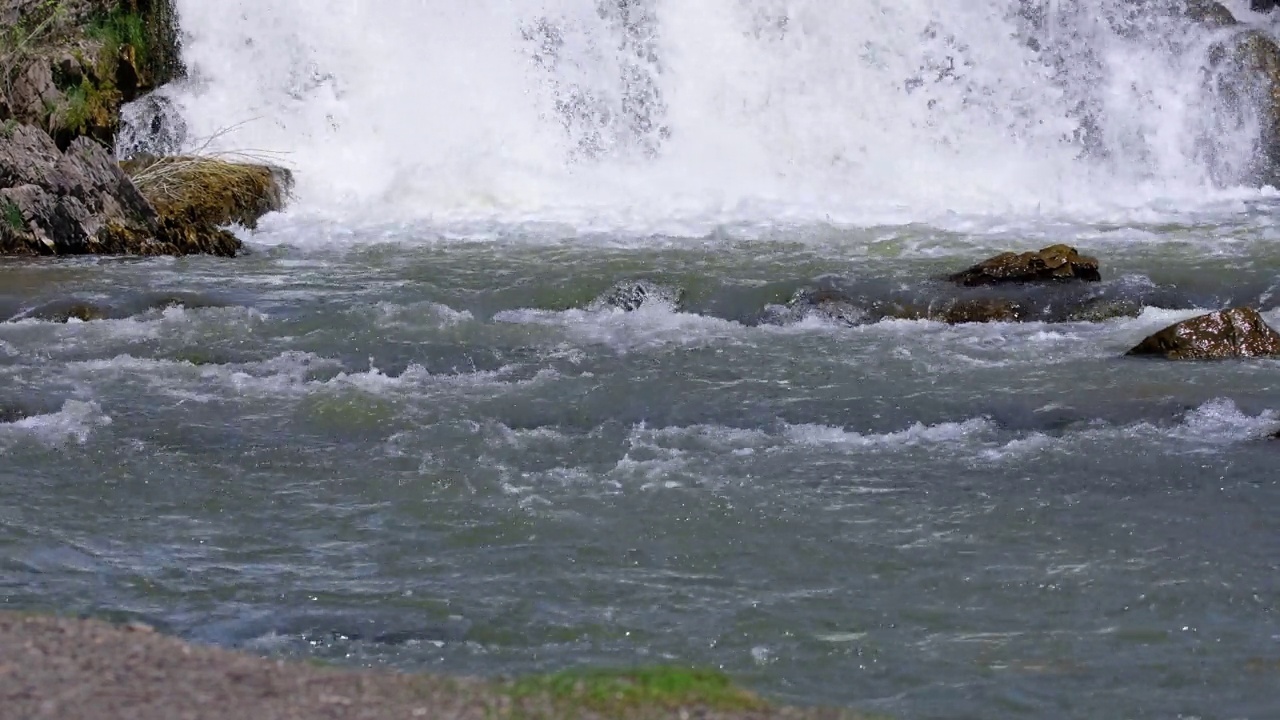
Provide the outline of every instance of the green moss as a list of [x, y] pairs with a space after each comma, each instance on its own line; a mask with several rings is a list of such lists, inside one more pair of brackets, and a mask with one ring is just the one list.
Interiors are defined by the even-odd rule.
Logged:
[[69, 143], [72, 137], [87, 135], [108, 142], [115, 131], [120, 95], [110, 84], [97, 85], [86, 76], [76, 85], [65, 90], [65, 100], [50, 112], [50, 126], [61, 147]]
[[636, 710], [660, 708], [669, 710], [694, 707], [726, 711], [763, 709], [768, 705], [755, 695], [735, 686], [727, 676], [716, 671], [660, 666], [619, 671], [601, 670], [577, 670], [516, 680], [506, 688], [515, 700], [537, 697], [548, 698], [558, 706], [569, 706], [589, 709], [611, 716], [623, 716]]
[[122, 7], [118, 7], [107, 14], [98, 18], [89, 25], [86, 33], [89, 37], [101, 40], [104, 44], [104, 56], [114, 60], [125, 46], [132, 47], [140, 68], [149, 64], [151, 49], [145, 20], [138, 14]]
[[0, 218], [6, 226], [15, 231], [22, 231], [27, 227], [21, 209], [11, 201], [6, 200], [0, 203]]

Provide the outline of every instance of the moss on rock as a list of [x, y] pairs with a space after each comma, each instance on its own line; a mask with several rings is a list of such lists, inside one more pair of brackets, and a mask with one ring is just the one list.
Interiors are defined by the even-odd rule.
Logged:
[[187, 156], [165, 157], [144, 156], [126, 162], [121, 165], [162, 217], [188, 224], [222, 226], [236, 224], [253, 229], [264, 214], [283, 209], [293, 178], [288, 170], [271, 165], [233, 162], [211, 157]]

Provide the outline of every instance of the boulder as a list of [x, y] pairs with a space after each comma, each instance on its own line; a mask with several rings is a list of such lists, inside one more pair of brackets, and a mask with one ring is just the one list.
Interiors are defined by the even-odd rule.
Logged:
[[[204, 253], [233, 257], [241, 245], [238, 239], [218, 227], [225, 219], [161, 214], [101, 145], [86, 137], [78, 137], [61, 153], [47, 133], [28, 125], [18, 125], [0, 134], [0, 254], [37, 255], [108, 254], [173, 255]], [[221, 199], [206, 186], [197, 186], [193, 191], [210, 193], [202, 202], [211, 203]], [[254, 200], [259, 204], [284, 201], [273, 196]]]
[[16, 405], [11, 405], [0, 401], [0, 424], [11, 424], [25, 419], [31, 415], [23, 408]]
[[1081, 255], [1074, 247], [1058, 244], [1033, 252], [1016, 253], [1007, 252], [988, 259], [972, 267], [948, 277], [951, 282], [967, 287], [1013, 283], [1061, 282], [1074, 280], [1094, 282], [1101, 280], [1097, 258]]
[[645, 280], [618, 282], [591, 302], [587, 308], [593, 311], [615, 309], [630, 312], [637, 310], [646, 305], [660, 305], [672, 310], [678, 310], [683, 300], [684, 292], [682, 288], [664, 285]]
[[1005, 322], [1018, 322], [1023, 319], [1024, 309], [1015, 301], [1004, 298], [974, 298], [954, 301], [935, 311], [929, 313], [929, 319], [954, 325], [959, 324]]
[[107, 319], [117, 315], [109, 308], [97, 305], [86, 301], [71, 298], [48, 302], [24, 312], [10, 319], [10, 322], [25, 320], [39, 320], [58, 323], [67, 323], [74, 319], [84, 322]]
[[1241, 307], [1216, 312], [1182, 321], [1148, 337], [1126, 354], [1133, 356], [1156, 356], [1172, 360], [1199, 360], [1280, 356], [1280, 334], [1270, 328], [1255, 309]]

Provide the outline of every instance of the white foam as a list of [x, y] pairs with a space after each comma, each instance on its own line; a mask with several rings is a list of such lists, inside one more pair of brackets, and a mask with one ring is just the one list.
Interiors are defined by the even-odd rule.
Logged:
[[[1256, 122], [1216, 129], [1222, 109], [1203, 91], [1200, 71], [1215, 35], [1181, 20], [1155, 20], [1137, 33], [1114, 28], [1106, 21], [1128, 12], [1127, 0], [1090, 0], [1049, 4], [1050, 36], [1065, 60], [1056, 66], [1026, 46], [1012, 0], [651, 0], [629, 4], [652, 15], [633, 37], [595, 0], [379, 0], [177, 0], [192, 81], [174, 94], [195, 137], [234, 127], [216, 146], [274, 152], [298, 173], [298, 215], [322, 219], [428, 219], [435, 227], [460, 229], [553, 222], [583, 231], [622, 230], [697, 237], [721, 225], [829, 223], [861, 226], [921, 221], [959, 228], [990, 216], [1123, 218], [1126, 222], [1155, 221], [1234, 203], [1257, 192], [1213, 189], [1200, 141], [1206, 134], [1217, 140], [1218, 173], [1245, 166], [1258, 133]], [[1080, 144], [1065, 140], [1081, 127], [1070, 108], [1086, 97], [1093, 105], [1106, 160], [1083, 162]], [[654, 126], [633, 131], [634, 108], [649, 91]]]
[[697, 314], [676, 312], [660, 304], [646, 304], [634, 311], [628, 312], [616, 309], [552, 311], [525, 309], [497, 312], [493, 319], [497, 322], [555, 327], [575, 343], [606, 345], [619, 352], [628, 352], [670, 345], [703, 346], [742, 337], [745, 327], [739, 323]]
[[911, 446], [936, 443], [956, 442], [971, 438], [991, 430], [993, 425], [986, 417], [979, 417], [960, 422], [949, 422], [932, 425], [927, 425], [918, 422], [901, 431], [881, 434], [865, 434], [831, 426], [810, 424], [788, 425], [784, 434], [787, 439], [798, 445], [811, 446], [889, 447]]
[[60, 445], [68, 442], [86, 444], [95, 430], [110, 425], [112, 420], [97, 403], [74, 400], [66, 400], [59, 412], [23, 418], [11, 423], [0, 423], [0, 440], [32, 437], [51, 445]]

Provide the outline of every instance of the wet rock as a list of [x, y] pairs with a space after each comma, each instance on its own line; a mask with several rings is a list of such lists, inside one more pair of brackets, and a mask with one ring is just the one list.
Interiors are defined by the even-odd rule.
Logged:
[[40, 320], [49, 322], [66, 323], [74, 319], [84, 322], [106, 319], [119, 315], [110, 308], [97, 305], [86, 301], [75, 299], [67, 299], [47, 303], [25, 312], [11, 319], [11, 321], [26, 320]]
[[796, 292], [785, 306], [770, 306], [765, 309], [762, 321], [771, 324], [790, 324], [811, 317], [849, 326], [865, 325], [886, 320], [927, 320], [951, 324], [999, 322], [1017, 322], [1024, 319], [1024, 308], [1015, 300], [997, 297], [947, 298], [924, 304], [886, 300], [869, 301], [857, 298], [834, 289], [805, 289]]
[[[1280, 46], [1265, 31], [1252, 29], [1235, 34], [1211, 47], [1209, 55], [1211, 90], [1222, 98], [1222, 123], [1228, 129], [1257, 127], [1257, 149], [1249, 167], [1217, 172], [1229, 183], [1249, 182], [1280, 187]], [[1214, 151], [1207, 156], [1213, 161], [1217, 156]], [[1209, 150], [1215, 149], [1210, 141]]]
[[60, 255], [93, 253], [134, 254], [182, 254], [183, 250], [166, 238], [157, 213], [101, 145], [87, 138], [77, 138], [65, 152], [59, 152], [49, 135], [32, 126], [20, 125], [0, 137], [0, 216], [0, 254], [39, 255]]
[[988, 259], [970, 268], [947, 277], [951, 282], [968, 287], [1012, 283], [1033, 283], [1076, 280], [1094, 282], [1101, 280], [1098, 259], [1082, 255], [1073, 247], [1059, 244], [1033, 252], [1016, 253], [1007, 252]]
[[147, 309], [156, 310], [164, 310], [169, 308], [180, 307], [191, 310], [197, 309], [227, 307], [230, 303], [208, 296], [190, 292], [188, 293], [173, 293], [149, 295], [144, 300]]
[[646, 280], [618, 282], [590, 303], [588, 309], [595, 311], [613, 308], [629, 312], [637, 310], [646, 305], [660, 305], [673, 310], [680, 308], [685, 293], [682, 288], [659, 284]]
[[30, 414], [20, 406], [9, 404], [0, 400], [0, 424], [9, 424], [17, 422], [30, 417]]
[[1016, 301], [1004, 298], [976, 298], [957, 300], [946, 305], [938, 311], [930, 313], [929, 319], [951, 324], [1006, 322], [1020, 322], [1023, 318], [1023, 308]]
[[1280, 5], [1280, 0], [1250, 0], [1250, 9], [1255, 12], [1270, 12]]
[[156, 156], [175, 155], [179, 153], [188, 135], [188, 126], [171, 98], [160, 91], [142, 97], [122, 109], [121, 129], [117, 137], [117, 155], [132, 158], [147, 155]]
[[1178, 323], [1148, 337], [1126, 354], [1133, 356], [1156, 356], [1172, 360], [1199, 360], [1280, 356], [1280, 334], [1266, 324], [1257, 311], [1250, 308], [1233, 308], [1200, 316]]
[[73, 140], [65, 152], [60, 152], [47, 133], [28, 125], [20, 125], [0, 137], [0, 246], [0, 254], [39, 255], [102, 254], [177, 255], [200, 253], [231, 257], [242, 247], [239, 240], [221, 227], [235, 222], [252, 228], [264, 213], [282, 208], [292, 177], [280, 168], [209, 161], [187, 162], [182, 159], [157, 159], [146, 167], [147, 196], [98, 142], [82, 137]]
[[1134, 318], [1141, 315], [1143, 306], [1139, 301], [1117, 298], [1091, 298], [1078, 305], [1070, 308], [1066, 311], [1061, 319], [1067, 322], [1102, 322], [1123, 317]]
[[788, 303], [788, 307], [796, 313], [798, 319], [814, 316], [833, 322], [849, 325], [859, 325], [872, 321], [869, 313], [865, 308], [861, 307], [851, 298], [835, 290], [799, 290]]

